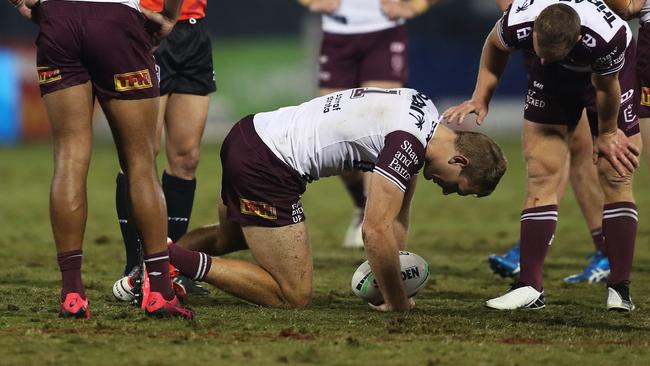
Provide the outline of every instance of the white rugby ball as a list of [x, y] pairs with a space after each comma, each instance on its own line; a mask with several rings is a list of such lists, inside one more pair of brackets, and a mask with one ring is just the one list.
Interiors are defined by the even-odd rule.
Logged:
[[112, 289], [114, 297], [119, 300], [127, 302], [131, 301], [135, 298], [135, 294], [133, 292], [133, 287], [131, 283], [130, 278], [126, 276], [115, 282]]
[[[404, 283], [405, 291], [408, 297], [413, 297], [425, 286], [429, 278], [429, 265], [423, 258], [416, 254], [406, 251], [400, 251], [399, 256], [401, 268], [401, 276]], [[371, 269], [368, 261], [364, 261], [357, 269], [353, 275], [351, 285], [353, 293], [365, 301], [372, 304], [377, 305], [384, 303], [383, 297]]]

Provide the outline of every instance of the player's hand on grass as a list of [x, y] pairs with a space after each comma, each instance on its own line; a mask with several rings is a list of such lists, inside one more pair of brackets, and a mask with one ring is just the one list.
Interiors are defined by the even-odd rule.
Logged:
[[454, 106], [446, 110], [443, 114], [443, 118], [447, 120], [450, 123], [455, 123], [459, 124], [463, 123], [466, 116], [471, 113], [477, 115], [476, 122], [479, 126], [483, 123], [488, 113], [488, 105], [477, 101], [473, 99], [470, 99], [457, 106]]
[[626, 176], [632, 173], [639, 165], [639, 157], [640, 151], [629, 139], [622, 130], [618, 129], [616, 131], [601, 133], [596, 140], [594, 156], [594, 163], [597, 163], [598, 158], [603, 157], [609, 162], [619, 175]]
[[309, 1], [301, 1], [310, 11], [320, 13], [332, 13], [336, 11], [340, 6], [342, 0], [313, 0]]
[[378, 305], [374, 305], [370, 303], [367, 304], [374, 310], [385, 312], [400, 311], [407, 311], [412, 309], [415, 308], [416, 304], [414, 298], [408, 298], [408, 308], [403, 310], [397, 310], [393, 309], [393, 307], [386, 303], [385, 303]]
[[158, 46], [162, 40], [170, 34], [177, 21], [178, 20], [171, 15], [164, 11], [156, 12], [143, 8], [141, 8], [142, 13], [147, 19], [147, 26], [146, 24], [147, 31], [152, 35], [154, 46]]

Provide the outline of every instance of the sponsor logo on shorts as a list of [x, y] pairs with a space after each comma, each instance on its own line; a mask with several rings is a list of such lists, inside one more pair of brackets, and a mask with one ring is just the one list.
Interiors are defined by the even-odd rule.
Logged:
[[393, 42], [392, 41], [389, 47], [389, 48], [392, 53], [402, 53], [406, 50], [406, 46], [405, 43], [397, 41]]
[[54, 68], [47, 66], [42, 67], [37, 67], [38, 74], [39, 80], [39, 84], [47, 84], [56, 81], [61, 80], [62, 78], [61, 72], [59, 68]]
[[144, 89], [152, 88], [153, 87], [150, 74], [148, 69], [138, 71], [114, 75], [115, 91], [121, 92]]
[[249, 200], [240, 198], [240, 210], [242, 214], [261, 217], [265, 219], [272, 220], [277, 220], [277, 211], [275, 207], [267, 203]]
[[632, 123], [637, 121], [637, 116], [634, 110], [633, 104], [629, 104], [624, 110], [624, 118], [626, 123]]
[[300, 201], [293, 204], [292, 205], [292, 222], [294, 223], [298, 223], [304, 221], [304, 210]]
[[542, 99], [536, 98], [536, 92], [533, 90], [529, 89], [526, 98], [526, 104], [525, 108], [527, 109], [529, 105], [530, 106], [536, 107], [541, 109], [545, 107], [546, 106], [546, 102]]
[[624, 93], [622, 93], [620, 103], [622, 104], [626, 102], [632, 98], [634, 94], [634, 89], [631, 89]]
[[641, 101], [641, 105], [646, 106], [650, 106], [650, 87], [642, 87]]

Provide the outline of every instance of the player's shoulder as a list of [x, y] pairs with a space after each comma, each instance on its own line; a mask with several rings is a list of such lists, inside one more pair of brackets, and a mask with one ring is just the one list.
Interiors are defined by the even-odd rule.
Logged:
[[414, 89], [404, 89], [404, 94], [408, 99], [407, 106], [404, 117], [396, 128], [415, 136], [424, 147], [434, 134], [440, 122], [441, 116], [432, 99], [424, 93]]
[[543, 9], [557, 2], [557, 0], [513, 0], [513, 1], [510, 7], [505, 13], [504, 19], [505, 23], [504, 25], [510, 26], [514, 26], [526, 23], [534, 22], [535, 19]]

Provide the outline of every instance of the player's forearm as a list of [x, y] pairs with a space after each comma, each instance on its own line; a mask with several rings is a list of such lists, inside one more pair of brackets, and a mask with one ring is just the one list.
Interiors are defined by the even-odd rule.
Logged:
[[401, 277], [400, 264], [398, 252], [398, 246], [393, 235], [392, 228], [389, 226], [383, 229], [369, 228], [364, 226], [363, 232], [366, 255], [376, 280], [382, 293], [385, 302], [395, 311], [403, 311], [408, 310], [409, 306]]
[[617, 130], [617, 123], [620, 104], [621, 90], [617, 74], [610, 75], [602, 76], [595, 75], [592, 79], [596, 92], [596, 99], [598, 116], [599, 134], [612, 133]]
[[473, 99], [483, 101], [487, 106], [507, 65], [509, 56], [509, 52], [500, 49], [494, 45], [491, 34], [486, 41], [483, 50], [480, 62], [479, 70], [476, 87], [473, 95]]
[[175, 20], [180, 16], [181, 9], [183, 2], [183, 0], [164, 0], [164, 5], [162, 13], [169, 18]]

